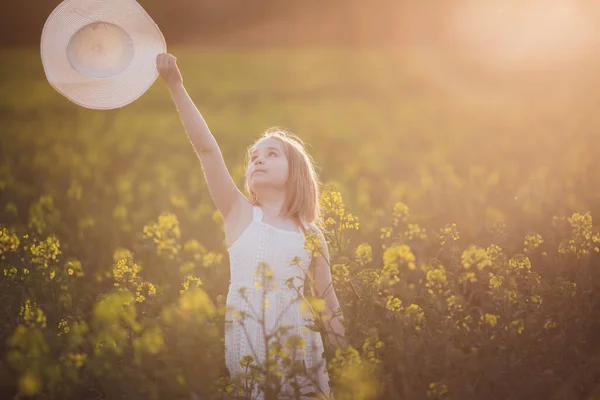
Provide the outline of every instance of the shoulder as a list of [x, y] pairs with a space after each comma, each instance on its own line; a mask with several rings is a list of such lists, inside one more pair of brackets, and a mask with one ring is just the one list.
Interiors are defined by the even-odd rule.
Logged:
[[231, 236], [236, 236], [246, 228], [251, 222], [253, 218], [254, 206], [244, 197], [238, 200], [227, 215], [223, 215], [223, 218], [225, 227], [226, 235]]
[[[307, 224], [305, 232], [306, 232], [307, 242], [310, 243], [309, 247], [314, 248], [313, 252], [314, 251], [323, 255], [328, 256], [328, 249], [325, 235], [323, 231], [320, 227], [315, 224]], [[320, 248], [320, 251], [316, 250]]]
[[236, 199], [234, 206], [229, 214], [223, 217], [225, 220], [234, 221], [242, 219], [252, 218], [254, 211], [254, 205], [243, 195]]
[[313, 223], [308, 223], [310, 224], [305, 224], [305, 231], [307, 235], [315, 235], [319, 237], [323, 237], [324, 239], [324, 234], [321, 228], [317, 225]]

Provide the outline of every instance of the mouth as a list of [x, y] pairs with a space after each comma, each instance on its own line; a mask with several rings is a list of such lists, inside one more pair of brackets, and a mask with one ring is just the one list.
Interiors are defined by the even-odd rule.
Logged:
[[252, 175], [256, 175], [254, 174], [262, 172], [264, 173], [267, 171], [263, 169], [258, 169], [254, 171], [253, 171]]

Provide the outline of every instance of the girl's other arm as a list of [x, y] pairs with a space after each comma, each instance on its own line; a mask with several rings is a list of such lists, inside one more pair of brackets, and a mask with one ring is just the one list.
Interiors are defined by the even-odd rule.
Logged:
[[189, 139], [202, 164], [209, 191], [214, 202], [224, 219], [246, 199], [236, 186], [227, 168], [218, 144], [209, 129], [204, 119], [184, 87], [182, 77], [176, 62], [176, 58], [170, 54], [158, 54], [157, 59], [157, 67], [160, 75], [167, 85]]
[[317, 233], [320, 238], [321, 252], [316, 257], [314, 265], [314, 280], [317, 297], [322, 298], [325, 303], [325, 310], [322, 315], [327, 331], [327, 338], [334, 347], [344, 347], [348, 346], [348, 342], [345, 336], [345, 329], [343, 324], [340, 306], [333, 286], [328, 249], [327, 245], [321, 232], [317, 229]]

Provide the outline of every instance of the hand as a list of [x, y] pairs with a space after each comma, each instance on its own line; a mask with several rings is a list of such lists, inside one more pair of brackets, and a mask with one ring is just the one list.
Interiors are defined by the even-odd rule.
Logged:
[[176, 63], [177, 59], [172, 55], [168, 53], [162, 53], [157, 56], [156, 61], [158, 72], [161, 77], [170, 88], [174, 87], [183, 83], [183, 79], [180, 71]]

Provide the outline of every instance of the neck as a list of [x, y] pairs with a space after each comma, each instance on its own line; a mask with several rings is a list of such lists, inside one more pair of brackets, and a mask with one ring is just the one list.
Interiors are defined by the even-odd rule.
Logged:
[[285, 195], [279, 191], [275, 192], [267, 191], [262, 191], [258, 196], [260, 206], [268, 215], [275, 216], [281, 216], [284, 210], [283, 209], [285, 201]]

